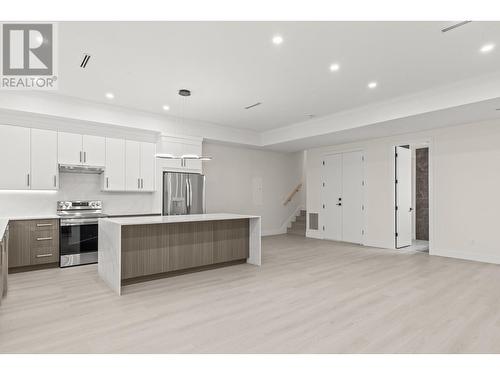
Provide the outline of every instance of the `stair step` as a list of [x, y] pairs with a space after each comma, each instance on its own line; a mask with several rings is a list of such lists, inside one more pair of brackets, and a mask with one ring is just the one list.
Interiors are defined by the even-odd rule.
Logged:
[[304, 222], [305, 224], [306, 220], [306, 217], [304, 216], [297, 216], [295, 220], [295, 222]]
[[287, 234], [297, 235], [301, 236], [305, 236], [305, 230], [294, 230], [289, 228], [287, 231]]
[[305, 222], [292, 222], [291, 228], [294, 229], [304, 229], [305, 231], [306, 226]]

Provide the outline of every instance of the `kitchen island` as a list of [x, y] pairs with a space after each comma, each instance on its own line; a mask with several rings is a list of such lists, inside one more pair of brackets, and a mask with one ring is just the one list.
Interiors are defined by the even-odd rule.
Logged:
[[244, 263], [261, 266], [261, 216], [218, 213], [210, 214], [135, 217], [119, 218], [99, 218], [99, 235], [98, 268], [99, 275], [116, 294], [122, 294], [122, 287], [128, 284], [177, 275], [183, 273], [200, 271], [206, 269]]

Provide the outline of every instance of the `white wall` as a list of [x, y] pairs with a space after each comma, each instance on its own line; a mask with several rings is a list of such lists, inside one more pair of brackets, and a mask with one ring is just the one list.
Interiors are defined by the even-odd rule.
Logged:
[[103, 201], [103, 209], [106, 213], [113, 214], [135, 214], [160, 212], [154, 206], [154, 198], [152, 193], [131, 193], [101, 192], [100, 186], [100, 175], [90, 174], [78, 174], [60, 173], [60, 190], [52, 192], [22, 191], [23, 192], [4, 191], [0, 191], [0, 217], [54, 215], [56, 212], [56, 202], [59, 200], [85, 200], [94, 199]]
[[[206, 176], [206, 194], [207, 212], [223, 212], [262, 215], [262, 230], [264, 235], [282, 233], [286, 232], [287, 221], [304, 202], [299, 194], [285, 207], [283, 203], [289, 194], [302, 179], [303, 152], [293, 153], [282, 153], [209, 143], [203, 143], [203, 154], [212, 156], [214, 160], [204, 163], [203, 171]], [[258, 190], [261, 185], [262, 191]]]
[[[394, 170], [393, 145], [430, 141], [430, 238], [431, 254], [496, 263], [500, 263], [500, 246], [497, 239], [497, 233], [499, 225], [500, 197], [500, 121], [496, 120], [417, 133], [356, 143], [307, 150], [307, 212], [320, 212], [320, 165], [323, 154], [338, 151], [357, 149], [363, 149], [365, 154], [365, 223], [365, 245], [388, 248], [394, 248]], [[321, 231], [307, 231], [308, 236], [322, 238]]]

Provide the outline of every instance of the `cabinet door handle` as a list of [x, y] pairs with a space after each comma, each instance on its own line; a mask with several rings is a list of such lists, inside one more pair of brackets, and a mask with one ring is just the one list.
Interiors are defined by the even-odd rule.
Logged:
[[55, 174], [53, 179], [54, 181], [54, 187], [58, 186], [57, 185], [57, 177]]
[[54, 238], [50, 237], [40, 237], [42, 238], [37, 238], [37, 241], [51, 240]]
[[53, 226], [53, 224], [51, 223], [37, 223], [36, 226], [38, 227], [42, 227]]
[[138, 178], [138, 189], [140, 189], [140, 178]]
[[27, 185], [29, 188], [30, 184], [30, 173], [27, 173]]
[[143, 180], [141, 177], [141, 187], [143, 190], [144, 187]]
[[82, 161], [82, 151], [80, 151], [79, 155], [80, 153], [80, 164]]
[[36, 258], [39, 258], [50, 257], [54, 254], [50, 253], [46, 253], [48, 254], [42, 254], [36, 255]]
[[109, 179], [110, 178], [106, 177], [106, 188], [109, 188]]
[[84, 163], [86, 163], [86, 151], [83, 153], [84, 157]]

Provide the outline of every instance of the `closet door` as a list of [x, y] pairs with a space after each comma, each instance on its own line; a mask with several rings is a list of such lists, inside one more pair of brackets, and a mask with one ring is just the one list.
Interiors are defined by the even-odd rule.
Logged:
[[342, 154], [342, 218], [342, 241], [354, 243], [363, 243], [363, 156], [362, 152], [349, 152]]
[[395, 175], [396, 179], [395, 183], [396, 189], [396, 248], [400, 248], [410, 246], [412, 242], [412, 173], [411, 150], [407, 148], [398, 146], [396, 149], [395, 161], [396, 159], [396, 171]]
[[341, 241], [342, 239], [342, 208], [343, 203], [342, 194], [342, 154], [335, 154], [333, 155], [329, 155], [324, 158], [324, 164], [322, 168], [323, 183], [322, 184], [322, 218], [321, 223], [324, 233], [324, 238], [327, 239]]

